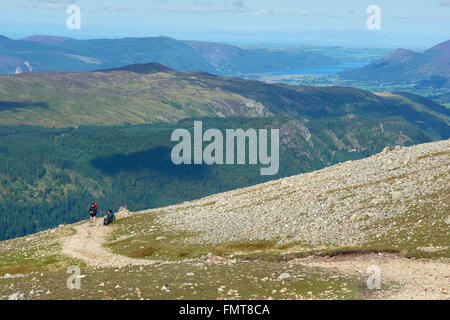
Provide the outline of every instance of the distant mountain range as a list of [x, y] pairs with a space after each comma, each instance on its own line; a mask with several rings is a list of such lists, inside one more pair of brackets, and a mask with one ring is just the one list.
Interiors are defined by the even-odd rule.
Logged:
[[224, 75], [229, 75], [250, 72], [269, 72], [308, 67], [333, 65], [340, 64], [337, 60], [319, 53], [311, 52], [298, 49], [245, 49], [230, 45], [209, 42], [187, 41], [181, 41], [165, 37], [82, 40], [77, 40], [52, 36], [36, 35], [19, 40], [15, 40], [0, 36], [0, 74], [9, 74], [27, 72], [60, 72], [93, 71], [98, 69], [115, 68], [121, 67], [126, 65], [153, 62], [157, 62], [179, 71], [190, 70], [196, 70]]
[[341, 72], [339, 75], [345, 79], [371, 81], [388, 82], [415, 82], [424, 85], [442, 87], [450, 87], [450, 39], [433, 47], [422, 53], [415, 52], [410, 50], [400, 49], [381, 59], [361, 68], [351, 69]]

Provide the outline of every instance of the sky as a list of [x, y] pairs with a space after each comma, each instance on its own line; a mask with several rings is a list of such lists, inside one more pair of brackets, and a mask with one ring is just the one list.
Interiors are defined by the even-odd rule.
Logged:
[[[56, 35], [82, 39], [91, 38], [106, 38], [139, 37], [165, 35], [180, 39], [257, 43], [263, 42], [280, 43], [312, 43], [327, 42], [339, 44], [370, 42], [376, 39], [388, 45], [422, 46], [450, 39], [450, 0], [275, 0], [95, 0], [0, 0], [0, 34], [13, 38], [20, 38], [35, 34]], [[366, 11], [370, 5], [379, 6], [381, 14], [381, 30], [368, 30], [366, 22], [370, 15]], [[69, 16], [66, 11], [71, 4], [80, 7], [81, 25], [79, 30], [71, 30], [67, 28], [66, 21]]]

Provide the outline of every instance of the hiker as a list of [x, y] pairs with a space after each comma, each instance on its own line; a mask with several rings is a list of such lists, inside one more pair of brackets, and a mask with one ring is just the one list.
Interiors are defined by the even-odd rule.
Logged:
[[109, 210], [107, 215], [105, 216], [104, 221], [104, 226], [106, 226], [113, 222], [116, 219], [115, 214], [112, 210]]
[[94, 227], [95, 226], [97, 211], [97, 204], [95, 203], [93, 203], [90, 208], [89, 210], [90, 220], [90, 227]]

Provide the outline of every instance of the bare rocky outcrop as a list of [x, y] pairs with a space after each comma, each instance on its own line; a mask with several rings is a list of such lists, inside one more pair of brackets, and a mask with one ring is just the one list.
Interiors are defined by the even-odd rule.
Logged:
[[121, 219], [129, 217], [132, 215], [132, 211], [131, 213], [126, 207], [120, 207], [115, 215], [116, 219]]

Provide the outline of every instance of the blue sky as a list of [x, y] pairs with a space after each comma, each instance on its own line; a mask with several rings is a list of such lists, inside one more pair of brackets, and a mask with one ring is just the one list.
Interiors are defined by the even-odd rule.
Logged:
[[[353, 30], [366, 30], [366, 21], [368, 17], [365, 9], [370, 5], [377, 5], [381, 8], [382, 18], [382, 29], [377, 31], [378, 35], [392, 39], [408, 39], [410, 43], [419, 42], [417, 46], [430, 42], [449, 39], [450, 27], [450, 0], [279, 0], [137, 0], [1, 0], [0, 5], [0, 34], [15, 38], [19, 38], [33, 34], [48, 34], [81, 38], [96, 38], [100, 37], [115, 38], [130, 36], [145, 36], [166, 35], [183, 39], [256, 42], [294, 42], [312, 38], [316, 31], [327, 31], [316, 35], [330, 40], [337, 35], [342, 34], [362, 38], [365, 34], [357, 33]], [[70, 30], [66, 29], [67, 8], [70, 4], [76, 4], [81, 8], [82, 25], [81, 30]]]

